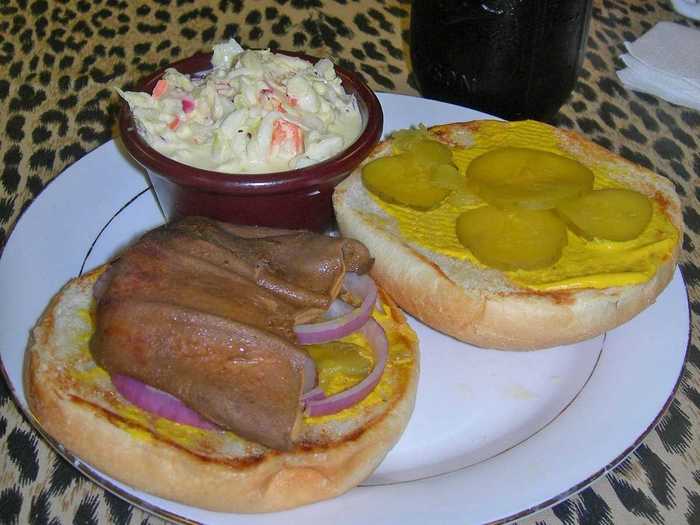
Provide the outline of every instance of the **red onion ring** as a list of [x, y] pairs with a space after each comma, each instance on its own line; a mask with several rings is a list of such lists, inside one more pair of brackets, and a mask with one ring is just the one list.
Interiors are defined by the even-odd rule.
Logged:
[[301, 401], [304, 403], [311, 400], [325, 398], [325, 394], [323, 390], [319, 385], [308, 392], [302, 395]]
[[375, 283], [368, 275], [359, 275], [347, 272], [343, 283], [346, 289], [356, 295], [362, 297], [362, 304], [341, 316], [327, 321], [316, 323], [298, 325], [293, 328], [300, 344], [317, 344], [337, 340], [358, 330], [365, 325], [370, 316], [378, 295]]
[[374, 352], [375, 364], [373, 369], [368, 376], [359, 383], [348, 389], [329, 397], [319, 398], [307, 396], [305, 411], [310, 416], [322, 416], [336, 413], [363, 400], [376, 386], [379, 382], [386, 366], [388, 359], [388, 342], [385, 332], [378, 322], [370, 318], [362, 328], [362, 332], [367, 339]]
[[305, 361], [304, 359], [303, 382], [302, 392], [307, 393], [316, 387], [317, 381], [317, 372], [315, 363], [311, 357], [304, 353]]
[[218, 426], [203, 418], [177, 398], [163, 391], [145, 384], [131, 377], [119, 374], [113, 374], [111, 378], [118, 392], [131, 403], [148, 412], [170, 420], [176, 422], [208, 430], [219, 430]]

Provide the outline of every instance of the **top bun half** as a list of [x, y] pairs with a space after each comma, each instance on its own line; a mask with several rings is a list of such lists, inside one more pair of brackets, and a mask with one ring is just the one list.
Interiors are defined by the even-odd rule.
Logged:
[[[594, 337], [627, 321], [651, 304], [671, 280], [679, 254], [682, 235], [682, 219], [680, 202], [670, 181], [624, 159], [572, 132], [551, 128], [558, 147], [566, 155], [599, 172], [604, 170], [606, 177], [662, 203], [663, 212], [679, 232], [678, 241], [670, 256], [659, 267], [651, 279], [641, 284], [603, 288], [586, 288], [540, 291], [522, 287], [513, 282], [502, 272], [438, 253], [405, 238], [396, 219], [385, 211], [363, 185], [360, 167], [336, 188], [333, 201], [339, 228], [343, 235], [363, 242], [376, 259], [371, 274], [403, 309], [434, 329], [476, 346], [507, 350], [532, 350], [573, 343]], [[508, 122], [473, 121], [432, 127], [428, 130], [436, 139], [451, 146], [468, 147], [473, 144], [483, 125], [510, 127]], [[367, 161], [391, 154], [391, 138], [379, 144]]]

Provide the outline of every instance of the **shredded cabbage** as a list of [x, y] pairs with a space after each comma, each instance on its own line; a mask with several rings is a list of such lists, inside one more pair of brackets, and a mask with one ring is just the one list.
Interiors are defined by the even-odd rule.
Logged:
[[[163, 154], [180, 162], [205, 169], [234, 173], [257, 173], [287, 170], [310, 165], [331, 157], [349, 146], [361, 133], [362, 121], [356, 99], [345, 92], [330, 59], [321, 59], [314, 65], [302, 59], [274, 53], [268, 50], [244, 50], [234, 39], [214, 46], [211, 70], [204, 75], [187, 76], [171, 68], [165, 71], [159, 91], [151, 93], [117, 91], [130, 107], [141, 135], [150, 145]], [[186, 113], [183, 102], [185, 97], [194, 102], [194, 109], [188, 100]]]

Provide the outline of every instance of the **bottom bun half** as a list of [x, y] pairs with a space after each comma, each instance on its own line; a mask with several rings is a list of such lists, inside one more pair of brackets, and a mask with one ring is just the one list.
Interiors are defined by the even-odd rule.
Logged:
[[41, 428], [67, 452], [117, 480], [149, 493], [186, 504], [215, 511], [248, 513], [278, 511], [338, 496], [365, 480], [399, 439], [413, 410], [418, 376], [418, 349], [415, 335], [396, 306], [382, 292], [383, 314], [375, 317], [385, 329], [390, 342], [389, 362], [375, 394], [336, 415], [305, 419], [301, 437], [291, 451], [277, 451], [244, 440], [229, 432], [204, 430], [172, 422], [147, 413], [130, 404], [116, 392], [107, 373], [95, 365], [87, 348], [93, 325], [93, 286], [103, 268], [67, 283], [52, 300], [33, 331], [25, 362], [25, 386], [30, 408]]

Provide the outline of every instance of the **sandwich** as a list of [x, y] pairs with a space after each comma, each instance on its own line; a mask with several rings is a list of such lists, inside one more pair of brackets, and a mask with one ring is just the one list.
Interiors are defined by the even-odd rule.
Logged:
[[653, 303], [672, 277], [678, 259], [683, 228], [680, 202], [670, 181], [591, 142], [580, 135], [537, 122], [476, 121], [399, 131], [377, 146], [366, 162], [337, 187], [332, 200], [341, 234], [361, 241], [377, 257], [370, 274], [401, 308], [433, 328], [475, 346], [506, 350], [531, 350], [569, 344], [597, 336], [624, 323]]
[[194, 216], [147, 232], [112, 262], [67, 283], [51, 301], [32, 332], [25, 360], [25, 382], [29, 406], [40, 427], [67, 452], [118, 480], [149, 493], [194, 506], [222, 512], [266, 512], [286, 509], [337, 496], [364, 481], [398, 440], [412, 412], [417, 384], [418, 364], [417, 339], [391, 298], [366, 275], [373, 261], [367, 249], [356, 241], [306, 232], [236, 226]]

